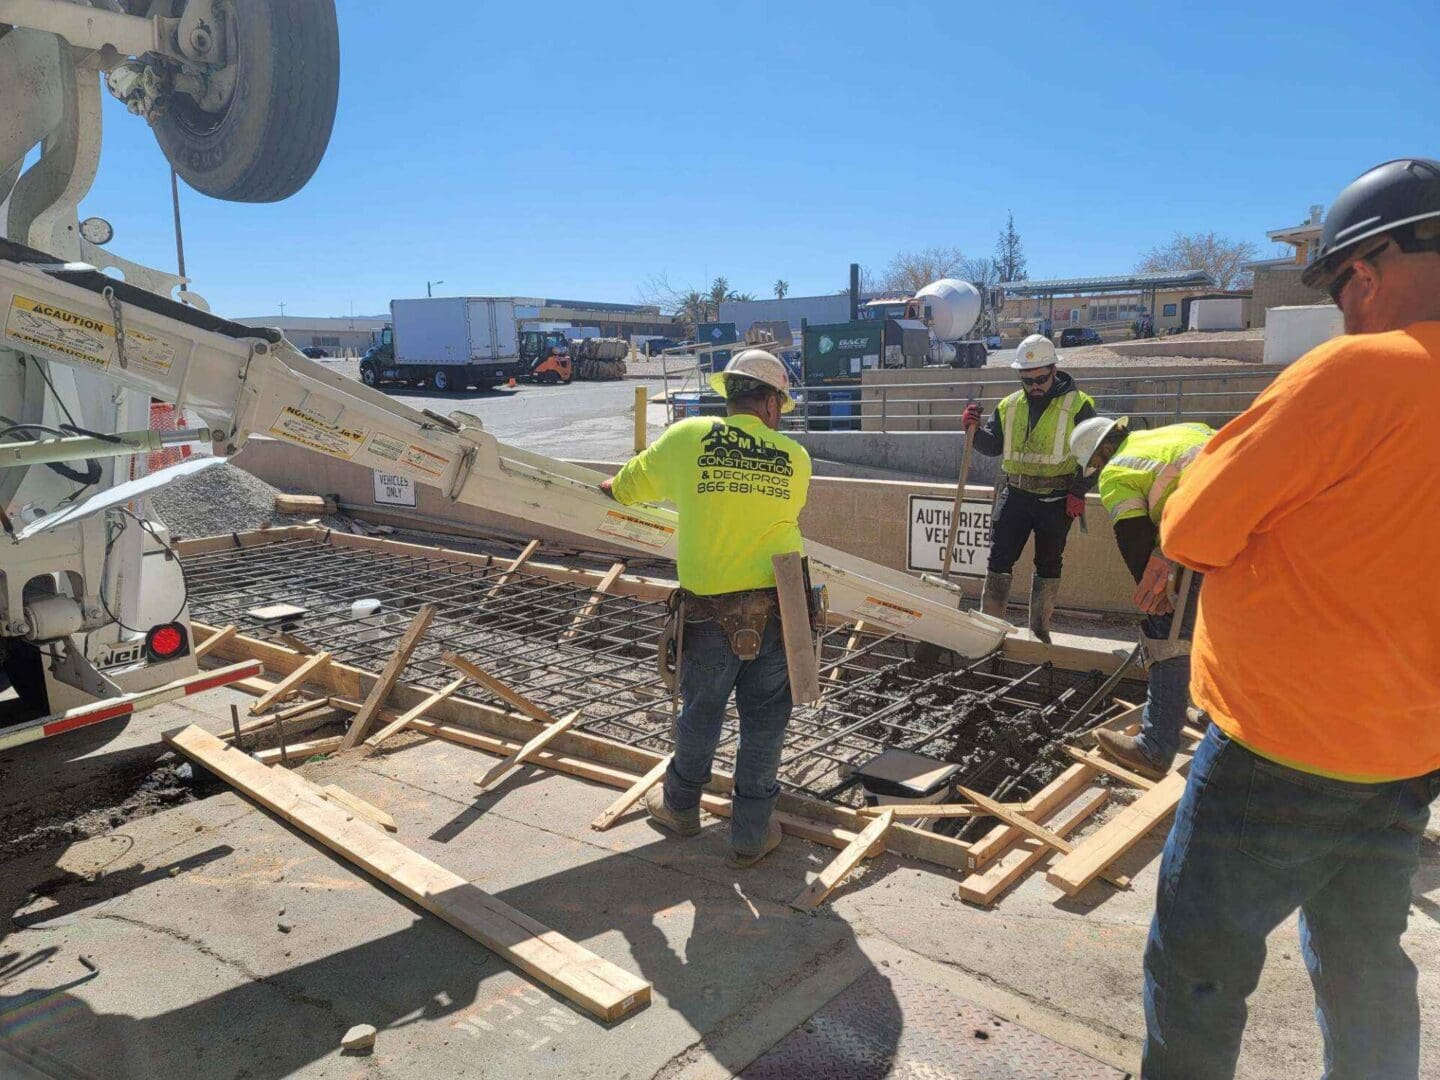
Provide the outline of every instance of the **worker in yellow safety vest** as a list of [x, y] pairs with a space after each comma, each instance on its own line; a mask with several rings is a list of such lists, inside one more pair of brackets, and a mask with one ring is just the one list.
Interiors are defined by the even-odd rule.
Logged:
[[743, 349], [709, 382], [726, 400], [728, 416], [686, 418], [671, 425], [654, 444], [632, 459], [601, 488], [622, 504], [671, 502], [678, 512], [678, 673], [682, 706], [676, 727], [675, 748], [662, 783], [646, 794], [646, 806], [657, 825], [674, 834], [691, 837], [700, 831], [699, 803], [711, 771], [729, 697], [734, 693], [740, 728], [733, 777], [729, 863], [737, 868], [752, 866], [779, 844], [782, 831], [771, 815], [779, 793], [777, 774], [792, 699], [776, 594], [773, 555], [804, 551], [797, 518], [806, 502], [812, 466], [806, 449], [779, 431], [781, 415], [794, 409], [784, 362], [762, 348]]
[[1141, 625], [1143, 650], [1148, 671], [1147, 693], [1139, 734], [1132, 736], [1100, 728], [1096, 733], [1097, 746], [1107, 757], [1148, 778], [1157, 779], [1168, 772], [1178, 751], [1189, 705], [1190, 649], [1198, 606], [1199, 577], [1182, 573], [1179, 589], [1172, 593], [1169, 586], [1175, 565], [1161, 551], [1159, 528], [1164, 505], [1177, 488], [1187, 466], [1197, 458], [1215, 431], [1204, 423], [1184, 423], [1146, 430], [1128, 431], [1128, 420], [1097, 417], [1076, 425], [1070, 448], [1089, 476], [1098, 470], [1099, 495], [1111, 521], [1119, 549], [1138, 586], [1133, 599], [1144, 615]]
[[982, 594], [982, 612], [1004, 618], [1011, 586], [1013, 567], [1031, 536], [1035, 535], [1034, 564], [1028, 621], [1030, 630], [1039, 640], [1050, 643], [1049, 627], [1058, 596], [1063, 554], [1073, 520], [1083, 515], [1087, 483], [1068, 445], [1076, 425], [1096, 416], [1093, 398], [1078, 389], [1072, 376], [1056, 368], [1061, 358], [1050, 339], [1035, 333], [1021, 342], [1011, 367], [1018, 372], [1022, 387], [1002, 400], [984, 427], [979, 403], [970, 403], [961, 417], [964, 430], [975, 430], [974, 449], [987, 456], [1000, 456], [1005, 479], [992, 520], [989, 559]]

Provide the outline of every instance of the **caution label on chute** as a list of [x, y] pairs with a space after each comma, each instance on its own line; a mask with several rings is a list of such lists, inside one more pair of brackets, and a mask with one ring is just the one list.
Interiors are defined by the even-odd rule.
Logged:
[[676, 531], [674, 527], [653, 522], [615, 510], [609, 510], [597, 529], [598, 532], [614, 536], [656, 550], [662, 550], [669, 544]]
[[109, 366], [115, 355], [115, 328], [102, 320], [47, 303], [31, 299], [15, 294], [8, 310], [4, 336], [9, 341], [45, 349], [61, 354], [75, 361], [103, 370]]
[[285, 406], [269, 429], [269, 434], [315, 451], [346, 459], [351, 459], [364, 443], [368, 432], [362, 429], [349, 429], [332, 424], [292, 406]]
[[850, 613], [868, 622], [877, 622], [896, 629], [904, 629], [923, 617], [923, 613], [874, 596], [866, 596], [863, 602], [859, 604]]

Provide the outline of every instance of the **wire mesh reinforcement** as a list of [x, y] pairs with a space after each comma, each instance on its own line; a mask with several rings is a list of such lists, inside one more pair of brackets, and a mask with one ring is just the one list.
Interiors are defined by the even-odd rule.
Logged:
[[[524, 566], [512, 573], [508, 559], [487, 564], [399, 548], [388, 550], [334, 546], [308, 538], [185, 556], [192, 617], [218, 626], [232, 623], [248, 635], [272, 639], [282, 628], [249, 615], [252, 610], [284, 602], [307, 610], [284, 631], [343, 662], [378, 673], [420, 605], [434, 602], [438, 611], [402, 677], [413, 684], [437, 690], [456, 675], [440, 657], [445, 650], [460, 653], [555, 715], [580, 709], [579, 728], [614, 741], [665, 753], [673, 749], [671, 702], [655, 668], [654, 643], [666, 615], [661, 601], [609, 594], [594, 608], [590, 583], [561, 581]], [[1008, 795], [1029, 795], [1068, 763], [1057, 744], [1102, 678], [994, 657], [938, 669], [913, 659], [914, 643], [895, 636], [854, 635], [848, 626], [825, 634], [821, 649], [822, 701], [796, 709], [786, 734], [780, 773], [781, 784], [794, 792], [854, 803], [851, 771], [890, 746], [960, 763], [963, 782]], [[723, 726], [716, 766], [732, 770], [738, 733], [733, 709]], [[351, 604], [364, 599], [380, 601], [377, 612], [357, 618]], [[494, 703], [479, 687], [469, 686], [459, 695]]]

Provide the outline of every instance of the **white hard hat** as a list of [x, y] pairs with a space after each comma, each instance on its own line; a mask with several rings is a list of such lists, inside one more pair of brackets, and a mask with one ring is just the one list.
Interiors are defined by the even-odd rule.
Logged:
[[1069, 445], [1071, 454], [1080, 465], [1084, 474], [1088, 476], [1095, 471], [1090, 462], [1095, 453], [1110, 432], [1118, 427], [1123, 431], [1128, 431], [1128, 417], [1112, 418], [1096, 416], [1084, 421], [1076, 425], [1071, 433]]
[[789, 392], [789, 377], [785, 364], [771, 352], [760, 348], [750, 348], [742, 351], [732, 357], [724, 371], [711, 374], [708, 381], [712, 390], [724, 397], [728, 397], [726, 382], [730, 375], [744, 376], [776, 389], [783, 395], [781, 413], [792, 412], [796, 404]]
[[1036, 333], [1026, 337], [1017, 348], [1016, 359], [1009, 365], [1012, 369], [1024, 371], [1037, 369], [1057, 364], [1061, 358], [1050, 339], [1044, 335]]

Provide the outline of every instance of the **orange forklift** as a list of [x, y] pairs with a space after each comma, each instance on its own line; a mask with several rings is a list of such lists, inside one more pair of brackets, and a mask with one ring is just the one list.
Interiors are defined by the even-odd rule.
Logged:
[[573, 368], [568, 342], [562, 330], [520, 330], [519, 335], [519, 355], [527, 373], [521, 377], [525, 381], [539, 384], [568, 385], [573, 379]]

